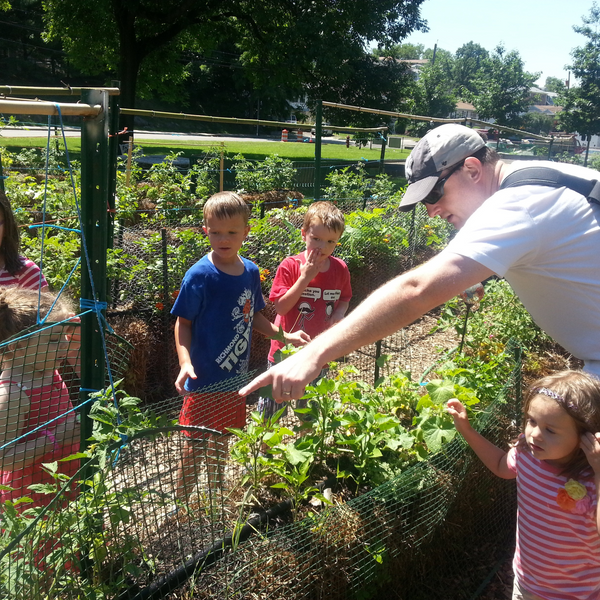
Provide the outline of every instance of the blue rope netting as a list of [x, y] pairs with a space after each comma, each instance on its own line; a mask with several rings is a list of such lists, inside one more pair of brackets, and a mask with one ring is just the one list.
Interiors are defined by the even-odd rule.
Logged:
[[[70, 160], [61, 110], [59, 105], [55, 103], [58, 112], [66, 160], [70, 177], [80, 229], [67, 228], [46, 223], [46, 217], [49, 165], [49, 153], [51, 136], [52, 116], [48, 115], [48, 135], [46, 151], [45, 172], [45, 182], [42, 213], [42, 223], [30, 226], [30, 228], [42, 228], [42, 235], [38, 300], [41, 295], [41, 279], [43, 271], [44, 245], [46, 227], [56, 229], [78, 233], [81, 237], [81, 247], [85, 257], [93, 299], [80, 299], [80, 307], [83, 311], [76, 317], [81, 317], [91, 313], [95, 314], [98, 322], [109, 383], [111, 388], [114, 406], [119, 411], [106, 342], [105, 330], [114, 333], [101, 311], [107, 309], [107, 303], [96, 300], [97, 296], [85, 234], [81, 227], [82, 219], [72, 167]], [[95, 399], [90, 397], [79, 405], [26, 433], [0, 446], [0, 450], [12, 445], [29, 436], [34, 432], [45, 428], [50, 424], [79, 409], [80, 406], [90, 403]], [[75, 265], [58, 293], [47, 314], [41, 317], [38, 303], [37, 325], [42, 326], [46, 323], [56, 303], [64, 291], [81, 261], [81, 257]], [[23, 340], [60, 324], [69, 324], [70, 320], [66, 319], [49, 325], [12, 339], [11, 342]], [[96, 389], [80, 388], [81, 392], [94, 393], [101, 391]], [[121, 435], [122, 441], [126, 442], [126, 436]], [[117, 411], [117, 420], [122, 422]]]

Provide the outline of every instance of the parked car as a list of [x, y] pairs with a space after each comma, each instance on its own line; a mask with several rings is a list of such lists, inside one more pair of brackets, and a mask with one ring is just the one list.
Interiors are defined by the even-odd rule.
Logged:
[[[322, 123], [321, 134], [323, 136], [329, 136], [333, 135], [333, 130], [329, 129], [327, 129], [327, 126], [330, 126], [330, 123], [324, 123], [326, 122]], [[314, 135], [316, 135], [316, 129], [313, 127], [310, 132]]]

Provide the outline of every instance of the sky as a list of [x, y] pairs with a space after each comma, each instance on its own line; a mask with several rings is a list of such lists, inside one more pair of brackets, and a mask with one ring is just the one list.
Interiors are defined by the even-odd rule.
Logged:
[[573, 25], [582, 25], [582, 16], [588, 16], [593, 0], [425, 0], [421, 6], [421, 16], [428, 22], [429, 33], [413, 33], [402, 42], [424, 45], [425, 49], [437, 46], [454, 54], [459, 47], [472, 40], [490, 52], [501, 42], [508, 51], [517, 50], [524, 62], [524, 69], [529, 72], [541, 72], [538, 84], [543, 86], [548, 75], [566, 81], [569, 72], [564, 67], [572, 62], [571, 49], [585, 45], [586, 38], [572, 30]]

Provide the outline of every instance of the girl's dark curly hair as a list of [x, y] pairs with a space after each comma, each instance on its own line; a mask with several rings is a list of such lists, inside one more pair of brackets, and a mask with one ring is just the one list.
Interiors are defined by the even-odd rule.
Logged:
[[16, 275], [23, 266], [23, 261], [19, 253], [20, 243], [19, 231], [9, 200], [4, 192], [0, 190], [0, 220], [4, 220], [4, 227], [2, 240], [0, 244], [0, 253], [3, 257], [6, 269], [10, 275]]
[[[523, 432], [525, 428], [530, 404], [533, 399], [541, 395], [554, 401], [574, 420], [579, 435], [588, 432], [595, 433], [600, 431], [600, 380], [594, 376], [581, 371], [565, 370], [542, 378], [533, 383], [526, 394], [523, 407]], [[580, 447], [572, 459], [564, 467], [561, 474], [574, 479], [581, 476], [590, 466], [583, 451]], [[522, 435], [516, 444], [523, 450], [529, 451], [526, 441]]]

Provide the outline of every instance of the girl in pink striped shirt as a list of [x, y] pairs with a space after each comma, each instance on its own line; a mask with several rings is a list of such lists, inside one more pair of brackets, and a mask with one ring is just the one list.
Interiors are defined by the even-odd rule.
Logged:
[[600, 380], [583, 372], [563, 371], [540, 379], [532, 385], [525, 398], [523, 432], [508, 452], [498, 448], [471, 427], [465, 407], [456, 399], [448, 400], [447, 411], [453, 418], [457, 429], [486, 466], [499, 477], [517, 480], [518, 504], [516, 549], [513, 564], [515, 576], [513, 600], [600, 600], [600, 510], [598, 506], [598, 491], [600, 484]]
[[47, 290], [48, 285], [38, 266], [32, 261], [19, 254], [20, 245], [19, 232], [10, 203], [4, 192], [0, 191], [0, 287], [18, 287], [26, 289], [38, 289]]

